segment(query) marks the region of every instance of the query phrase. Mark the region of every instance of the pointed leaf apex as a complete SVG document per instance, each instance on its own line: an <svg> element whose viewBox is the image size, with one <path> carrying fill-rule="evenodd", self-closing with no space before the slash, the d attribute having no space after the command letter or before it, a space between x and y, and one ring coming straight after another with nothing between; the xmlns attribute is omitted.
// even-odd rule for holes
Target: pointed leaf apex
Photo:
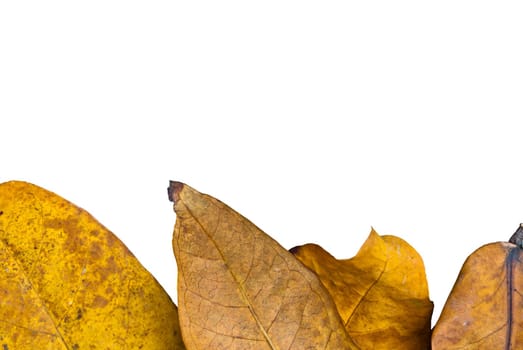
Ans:
<svg viewBox="0 0 523 350"><path fill-rule="evenodd" d="M172 180L169 182L169 186L167 190L168 194L168 197L170 201L176 203L179 199L179 194L185 185L181 182L173 181Z"/></svg>
<svg viewBox="0 0 523 350"><path fill-rule="evenodd" d="M516 244L519 248L523 248L523 223L521 223L518 228L514 233L509 240L510 243Z"/></svg>

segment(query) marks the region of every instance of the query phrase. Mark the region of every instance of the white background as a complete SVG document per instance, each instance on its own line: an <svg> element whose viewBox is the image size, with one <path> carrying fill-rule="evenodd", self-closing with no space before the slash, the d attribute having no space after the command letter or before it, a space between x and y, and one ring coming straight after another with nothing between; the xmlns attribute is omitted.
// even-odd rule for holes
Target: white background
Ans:
<svg viewBox="0 0 523 350"><path fill-rule="evenodd" d="M436 320L466 256L485 243L508 239L523 219L523 151L520 120L523 112L523 7L508 2L460 1L415 2L285 1L90 1L82 2L62 1L0 2L0 181L27 180L53 191L84 208L121 238L175 299L176 295L176 269L170 243L175 218L166 191L169 179L182 181L229 204L288 248L308 242L319 243L339 259L354 256L373 226L380 234L395 234L407 240L424 258Z"/></svg>

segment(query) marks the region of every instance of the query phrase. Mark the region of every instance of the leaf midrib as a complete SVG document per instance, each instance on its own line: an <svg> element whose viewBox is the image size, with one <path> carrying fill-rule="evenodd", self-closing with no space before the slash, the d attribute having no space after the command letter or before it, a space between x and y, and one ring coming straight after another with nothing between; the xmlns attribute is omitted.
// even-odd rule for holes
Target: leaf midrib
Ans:
<svg viewBox="0 0 523 350"><path fill-rule="evenodd" d="M263 336L267 342L271 350L279 350L273 343L267 332L263 326L253 306L248 297L248 294L240 280L232 270L229 265L222 251L217 243L209 232L205 228L203 224L198 220L197 216L193 214L189 207L184 204L185 207L189 213L207 236L214 246L218 252L229 273L230 273L237 286L240 293L259 329ZM221 216L220 214L218 218L218 223L215 225L218 227Z"/></svg>

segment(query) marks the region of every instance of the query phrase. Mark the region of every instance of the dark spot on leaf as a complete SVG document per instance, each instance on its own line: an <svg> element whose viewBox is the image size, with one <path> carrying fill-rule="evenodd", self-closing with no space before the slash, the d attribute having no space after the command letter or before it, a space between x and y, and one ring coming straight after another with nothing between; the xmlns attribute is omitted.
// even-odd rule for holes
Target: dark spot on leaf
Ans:
<svg viewBox="0 0 523 350"><path fill-rule="evenodd" d="M57 219L49 219L44 221L44 226L51 229L63 231L66 235L66 239L64 248L69 251L73 252L77 252L81 250L81 248L85 246L85 242L81 237L82 228L77 217L70 216L67 220Z"/></svg>
<svg viewBox="0 0 523 350"><path fill-rule="evenodd" d="M73 344L72 346L72 350L78 350L80 348L78 344Z"/></svg>
<svg viewBox="0 0 523 350"><path fill-rule="evenodd" d="M297 254L300 249L300 246L296 246L294 247L290 249L289 248L289 252L293 254Z"/></svg>
<svg viewBox="0 0 523 350"><path fill-rule="evenodd" d="M82 318L83 314L82 309L78 309L77 311L77 315L76 319L78 320Z"/></svg>
<svg viewBox="0 0 523 350"><path fill-rule="evenodd" d="M2 347L3 350L9 350L8 347L8 345L7 344L3 344ZM0 211L0 215L4 213Z"/></svg>
<svg viewBox="0 0 523 350"><path fill-rule="evenodd" d="M117 238L113 235L111 233L107 233L105 236L107 246L110 248L113 248L116 243L117 245Z"/></svg>
<svg viewBox="0 0 523 350"><path fill-rule="evenodd" d="M103 252L102 248L98 242L93 242L90 246L90 254L91 260L95 260L99 259L103 256Z"/></svg>
<svg viewBox="0 0 523 350"><path fill-rule="evenodd" d="M106 306L109 302L106 298L97 295L94 300L91 306L94 308L102 308Z"/></svg>
<svg viewBox="0 0 523 350"><path fill-rule="evenodd" d="M3 213L2 209L1 211L0 209L0 215L4 214ZM7 345L6 344L6 346L7 346Z"/></svg>

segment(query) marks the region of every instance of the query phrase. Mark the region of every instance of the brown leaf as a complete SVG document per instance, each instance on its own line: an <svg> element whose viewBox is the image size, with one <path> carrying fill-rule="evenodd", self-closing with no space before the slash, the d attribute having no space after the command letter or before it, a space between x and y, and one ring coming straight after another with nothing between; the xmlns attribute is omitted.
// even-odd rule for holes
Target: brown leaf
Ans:
<svg viewBox="0 0 523 350"><path fill-rule="evenodd" d="M432 343L433 350L446 349L518 349L523 348L523 319L522 315L523 305L522 293L523 289L523 251L517 246L511 243L498 242L482 246L468 257L463 266L443 309L439 319L433 330Z"/></svg>
<svg viewBox="0 0 523 350"><path fill-rule="evenodd" d="M178 182L171 182L169 193L171 199L175 201L176 221L173 239L173 248L178 264L178 289L180 320L184 341L189 349L242 349L277 349L281 350L300 349L356 349L348 338L332 300L315 275L305 267L275 241L239 214L218 200L198 192L188 186Z"/></svg>
<svg viewBox="0 0 523 350"><path fill-rule="evenodd" d="M345 260L338 260L317 245L309 244L291 249L297 258L318 275L320 279L333 297L348 333L355 343L362 349L427 349L430 341L430 323L433 306L428 295L428 289L423 262L418 253L406 241L394 236L379 236L373 229L367 240L355 257Z"/></svg>
<svg viewBox="0 0 523 350"><path fill-rule="evenodd" d="M86 212L54 194L29 183L12 181L0 185L0 348L4 350L11 349L183 349L179 332L176 307L162 288L129 251L122 242Z"/></svg>

